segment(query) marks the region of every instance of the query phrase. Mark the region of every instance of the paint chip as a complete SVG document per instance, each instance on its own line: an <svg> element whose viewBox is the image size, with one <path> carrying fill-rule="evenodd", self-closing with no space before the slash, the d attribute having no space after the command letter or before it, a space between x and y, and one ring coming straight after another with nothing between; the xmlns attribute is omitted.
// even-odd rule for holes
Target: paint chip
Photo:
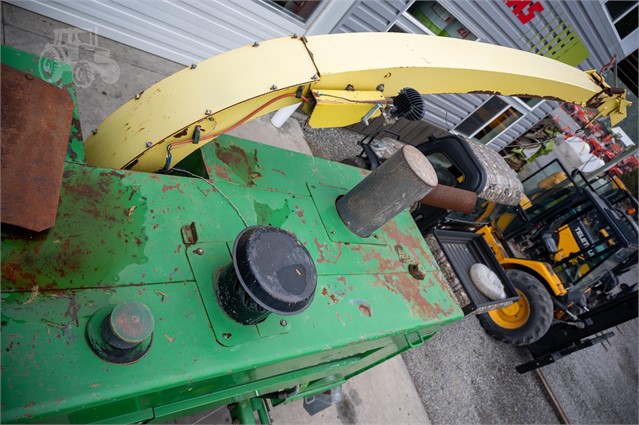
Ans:
<svg viewBox="0 0 639 425"><path fill-rule="evenodd" d="M37 297L39 292L39 288L37 284L32 287L30 296L26 301L21 304L23 305L27 305L32 303L33 302L34 302Z"/></svg>

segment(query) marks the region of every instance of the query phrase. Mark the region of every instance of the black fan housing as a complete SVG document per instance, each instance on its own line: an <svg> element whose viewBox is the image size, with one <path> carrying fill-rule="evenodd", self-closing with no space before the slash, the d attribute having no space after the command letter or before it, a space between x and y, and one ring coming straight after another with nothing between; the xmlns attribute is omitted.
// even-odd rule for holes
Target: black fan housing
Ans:
<svg viewBox="0 0 639 425"><path fill-rule="evenodd" d="M393 98L393 108L391 112L392 115L399 118L404 118L411 121L417 121L423 119L425 112L425 103L423 98L417 90L408 87L402 89L397 96Z"/></svg>

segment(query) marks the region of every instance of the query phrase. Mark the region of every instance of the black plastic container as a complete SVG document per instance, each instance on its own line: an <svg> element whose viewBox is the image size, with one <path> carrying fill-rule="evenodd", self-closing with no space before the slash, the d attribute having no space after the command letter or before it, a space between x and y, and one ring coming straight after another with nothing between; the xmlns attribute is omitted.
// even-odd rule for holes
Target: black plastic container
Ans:
<svg viewBox="0 0 639 425"><path fill-rule="evenodd" d="M292 234L280 228L269 226L253 226L244 230L237 236L233 248L233 261L222 270L216 282L216 295L220 306L229 317L238 322L247 325L261 322L272 313L283 315L294 315L306 310L312 301L317 284L317 274L314 262L307 250Z"/></svg>

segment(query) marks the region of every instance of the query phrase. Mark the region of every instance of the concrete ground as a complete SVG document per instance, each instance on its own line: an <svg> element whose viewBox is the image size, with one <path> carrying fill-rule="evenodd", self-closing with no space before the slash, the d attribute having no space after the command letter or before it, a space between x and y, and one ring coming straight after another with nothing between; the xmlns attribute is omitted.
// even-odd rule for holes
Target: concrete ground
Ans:
<svg viewBox="0 0 639 425"><path fill-rule="evenodd" d="M426 344L402 354L431 420L435 424L507 423L546 424L560 422L535 372L519 375L513 367L530 359L526 350L500 343L486 336L476 320L467 319L445 329ZM570 423L575 424L599 423L603 424L638 423L637 400L637 319L619 326L609 344L600 344L567 357L541 369Z"/></svg>
<svg viewBox="0 0 639 425"><path fill-rule="evenodd" d="M353 378L342 386L342 400L311 417L303 407L303 400L297 400L287 404L271 408L272 422L277 425L314 425L379 424L430 425L431 422L412 381L411 377L401 356L397 356ZM226 407L216 410L183 417L169 422L173 424L231 424L231 418Z"/></svg>
<svg viewBox="0 0 639 425"><path fill-rule="evenodd" d="M313 417L309 417L301 407L301 401L275 408L273 414L275 423L437 423L557 423L558 419L536 375L532 373L520 375L514 371L514 366L529 359L527 351L493 341L485 335L474 318L467 319L447 328L423 346L412 350L357 377L344 386L345 401ZM616 337L605 345L599 345L573 355L542 369L571 423L638 423L637 362L638 340L637 319L620 326ZM100 45L110 50L111 56L119 65L120 77L116 84L107 84L98 78L88 87L77 89L82 128L86 134L129 98L166 76L182 68L182 66L100 37ZM237 136L279 144L285 139L292 142L288 148L302 152L314 154L338 161L358 151L353 141L360 137L346 131L331 131L303 130L299 121L289 120L281 132L270 127L266 118L238 128ZM52 41L53 29L69 26L6 4L2 4L2 42L7 45L38 54ZM225 409L179 419L173 423L229 423L230 419Z"/></svg>

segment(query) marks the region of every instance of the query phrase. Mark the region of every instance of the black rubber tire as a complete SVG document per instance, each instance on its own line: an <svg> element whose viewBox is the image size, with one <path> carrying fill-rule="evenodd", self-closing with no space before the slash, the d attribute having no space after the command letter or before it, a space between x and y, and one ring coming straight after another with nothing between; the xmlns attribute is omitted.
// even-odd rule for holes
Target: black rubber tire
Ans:
<svg viewBox="0 0 639 425"><path fill-rule="evenodd" d="M367 160L364 158L357 156L356 157L352 157L344 159L340 162L344 164L364 169L369 169L370 167Z"/></svg>
<svg viewBox="0 0 639 425"><path fill-rule="evenodd" d="M526 298L528 302L530 310L530 315L528 320L521 327L514 329L509 329L501 327L494 322L487 313L478 315L479 322L489 336L503 342L518 346L531 344L537 341L545 335L550 327L553 320L553 303L550 295L548 291L538 279L528 273L518 270L506 270L507 275L514 287L520 291Z"/></svg>

